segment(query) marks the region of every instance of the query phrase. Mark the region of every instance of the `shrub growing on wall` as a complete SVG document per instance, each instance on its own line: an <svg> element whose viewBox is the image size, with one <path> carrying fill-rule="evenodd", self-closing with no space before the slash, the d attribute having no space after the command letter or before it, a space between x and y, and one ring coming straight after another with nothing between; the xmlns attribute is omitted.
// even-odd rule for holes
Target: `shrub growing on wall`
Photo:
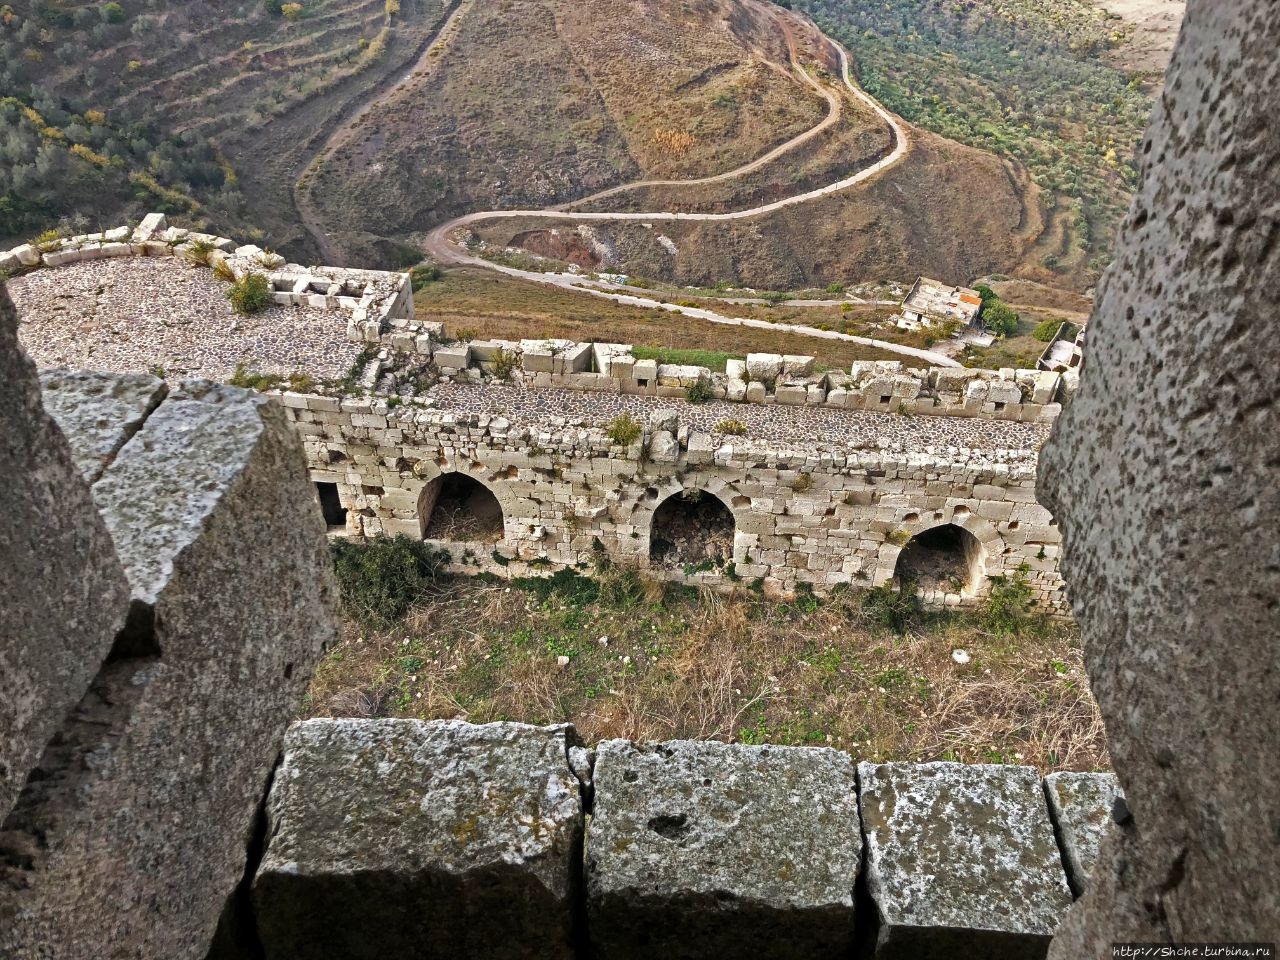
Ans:
<svg viewBox="0 0 1280 960"><path fill-rule="evenodd" d="M263 274L249 273L235 281L227 293L227 297L235 311L242 315L254 314L270 306L273 302L269 281Z"/></svg>

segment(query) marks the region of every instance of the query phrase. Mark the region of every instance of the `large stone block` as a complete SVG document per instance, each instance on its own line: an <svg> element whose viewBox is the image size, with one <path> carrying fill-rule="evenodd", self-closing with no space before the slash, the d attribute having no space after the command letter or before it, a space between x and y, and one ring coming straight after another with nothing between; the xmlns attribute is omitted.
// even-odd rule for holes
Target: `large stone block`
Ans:
<svg viewBox="0 0 1280 960"><path fill-rule="evenodd" d="M1077 897L1086 889L1104 836L1113 820L1116 802L1123 797L1117 778L1110 774L1059 772L1045 777L1045 789L1071 887Z"/></svg>
<svg viewBox="0 0 1280 960"><path fill-rule="evenodd" d="M1042 960L1071 898L1039 776L1033 768L935 763L919 765L862 763L859 768L862 825L867 843L867 886L879 919L875 957L885 960Z"/></svg>
<svg viewBox="0 0 1280 960"><path fill-rule="evenodd" d="M205 958L224 903L244 876L249 833L284 731L326 643L336 636L333 581L323 521L314 503L300 444L279 406L251 392L194 381L173 392L119 451L92 490L129 580L129 622L90 688L68 716L4 825L0 841L0 956L77 958L126 957Z"/></svg>
<svg viewBox="0 0 1280 960"><path fill-rule="evenodd" d="M0 695L0 820L8 813L33 767L70 709L79 701L110 651L117 632L123 626L129 598L128 584L109 534L97 512L68 441L43 408L36 370L17 341L17 318L6 290L0 283L0 476L4 477L5 503L0 513Z"/></svg>
<svg viewBox="0 0 1280 960"><path fill-rule="evenodd" d="M586 852L589 928L593 949L601 960L632 958L833 958L846 956L852 945L854 912L853 892L862 848L857 819L855 771L848 756L834 751L685 742L645 746L617 740L599 744L594 777L595 803Z"/></svg>
<svg viewBox="0 0 1280 960"><path fill-rule="evenodd" d="M124 445L138 430L168 392L164 381L148 374L113 374L79 371L47 370L39 373L45 408L60 426L70 443L77 467L90 484L96 482Z"/></svg>
<svg viewBox="0 0 1280 960"><path fill-rule="evenodd" d="M270 840L252 892L266 960L359 960L392 957L450 960L552 960L573 957L574 918L582 829L580 785L568 762L572 728L498 724L475 726L459 722L312 720L292 727L268 806Z"/></svg>
<svg viewBox="0 0 1280 960"><path fill-rule="evenodd" d="M1084 638L1085 661L1132 818L1109 833L1087 890L1059 935L1053 954L1062 960L1109 957L1113 941L1275 941L1280 938L1280 645L1280 522L1279 337L1273 290L1279 285L1280 142L1276 119L1280 112L1280 11L1274 4L1235 0L1191 0L1151 129L1137 154L1143 165L1141 181L1089 326L1087 355L1079 387L1043 454L1042 493L1065 531L1064 567Z"/></svg>

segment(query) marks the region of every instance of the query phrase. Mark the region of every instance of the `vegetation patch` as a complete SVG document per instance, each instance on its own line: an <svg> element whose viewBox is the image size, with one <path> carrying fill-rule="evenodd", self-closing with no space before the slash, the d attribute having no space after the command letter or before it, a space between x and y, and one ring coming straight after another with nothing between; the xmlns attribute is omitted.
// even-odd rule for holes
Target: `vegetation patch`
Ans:
<svg viewBox="0 0 1280 960"><path fill-rule="evenodd" d="M634 570L609 565L591 577L575 571L508 582L450 577L421 544L405 540L334 546L348 617L343 639L320 666L305 707L306 716L381 716L575 723L590 742L616 736L636 739L711 738L737 742L835 746L868 760L1022 763L1048 769L1106 769L1108 761L1100 718L1087 686L1075 627L1039 616L1002 587L984 609L955 615L922 611L913 595L887 589L822 598L804 593L791 602L770 601L749 588L729 598L656 583Z"/></svg>
<svg viewBox="0 0 1280 960"><path fill-rule="evenodd" d="M233 282L226 295L234 310L241 315L250 315L260 312L273 304L271 286L266 276L256 273L249 273Z"/></svg>

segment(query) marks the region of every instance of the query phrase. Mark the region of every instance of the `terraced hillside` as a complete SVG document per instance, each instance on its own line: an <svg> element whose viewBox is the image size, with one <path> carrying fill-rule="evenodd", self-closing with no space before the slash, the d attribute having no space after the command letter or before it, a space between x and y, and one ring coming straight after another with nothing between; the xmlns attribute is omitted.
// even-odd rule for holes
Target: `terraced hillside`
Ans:
<svg viewBox="0 0 1280 960"><path fill-rule="evenodd" d="M817 124L829 109L824 99L792 70L787 35L769 4L706 0L678 4L669 0L508 0L504 3L465 2L455 38L438 50L415 76L370 108L347 135L339 135L313 165L303 186L317 219L315 232L328 234L349 253L363 249L368 238L421 231L470 209L549 206L639 179L709 177L740 166Z"/></svg>
<svg viewBox="0 0 1280 960"><path fill-rule="evenodd" d="M68 0L10 0L0 12L0 237L26 236L64 219L111 224L147 209L162 209L216 223L232 232L260 225L278 242L288 241L296 215L288 198L287 182L318 128L412 61L445 18L444 0L250 0L197 3L186 0L119 0L103 3Z"/></svg>

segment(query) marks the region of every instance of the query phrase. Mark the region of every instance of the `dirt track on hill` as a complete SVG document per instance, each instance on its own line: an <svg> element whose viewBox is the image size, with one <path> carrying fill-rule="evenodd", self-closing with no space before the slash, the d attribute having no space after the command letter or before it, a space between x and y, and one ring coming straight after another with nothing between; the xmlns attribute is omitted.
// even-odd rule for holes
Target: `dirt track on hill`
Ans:
<svg viewBox="0 0 1280 960"><path fill-rule="evenodd" d="M861 170L834 183L767 204L726 213L634 212L578 212L566 209L585 200L545 210L487 211L472 213L438 226L427 236L425 251L441 263L473 266L646 309L658 309L722 325L766 328L820 339L841 340L923 360L941 366L962 366L943 354L888 342L804 326L727 316L713 311L636 296L617 284L566 273L544 273L505 266L464 252L450 237L473 224L491 220L515 218L554 219L584 222L597 222L626 220L639 222L680 221L722 222L757 217L850 189L868 181L899 164L910 152L911 142L904 124L853 82L848 53L832 39L825 38L839 57L843 82L852 94L866 105L891 129L893 146L889 153ZM793 37L781 14L773 14L786 35L794 69L829 99L833 109L820 125L749 164L709 179L682 183L723 181L748 174L807 141L839 119L839 98L825 90L805 72L798 61ZM592 200L654 183L634 183L615 188L585 199Z"/></svg>

